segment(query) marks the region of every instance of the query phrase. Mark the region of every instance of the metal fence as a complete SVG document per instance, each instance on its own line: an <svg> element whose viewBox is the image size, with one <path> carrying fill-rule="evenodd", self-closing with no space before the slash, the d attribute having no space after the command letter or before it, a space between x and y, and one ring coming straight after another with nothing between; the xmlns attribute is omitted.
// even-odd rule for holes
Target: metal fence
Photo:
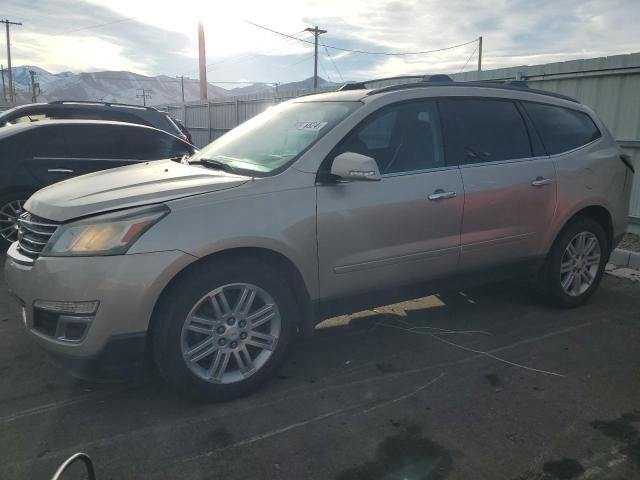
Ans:
<svg viewBox="0 0 640 480"><path fill-rule="evenodd" d="M519 67L457 74L451 76L458 81L485 80L526 80L531 87L563 94L573 97L592 108L606 124L620 144L631 156L636 169L640 171L640 53ZM282 101L312 92L308 90L289 91L278 96L271 93L211 101L203 104L190 104L168 107L170 114L182 120L193 136L195 145L200 147L217 138L227 131L269 107ZM640 172L635 176L630 208L630 230L640 234ZM379 85L391 83L384 82Z"/></svg>

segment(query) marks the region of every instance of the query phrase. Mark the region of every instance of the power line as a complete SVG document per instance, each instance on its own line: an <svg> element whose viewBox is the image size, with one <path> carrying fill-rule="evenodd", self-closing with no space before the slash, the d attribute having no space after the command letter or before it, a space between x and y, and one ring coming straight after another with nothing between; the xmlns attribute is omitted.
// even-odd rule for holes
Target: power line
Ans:
<svg viewBox="0 0 640 480"><path fill-rule="evenodd" d="M293 63L283 67L281 68L288 68L292 67L309 60L313 58L314 58L314 54L310 54L312 55L306 56L304 58Z"/></svg>
<svg viewBox="0 0 640 480"><path fill-rule="evenodd" d="M241 54L230 57L211 63L207 65L207 70L211 67L216 66L221 64L233 60L237 60L229 65L234 65L241 62L246 60L246 59L266 54L280 49L284 47L284 45L281 45L274 48L271 48L257 52L253 53L249 53ZM304 30L300 31L290 35L291 37L295 37L296 40L299 40L298 36L308 33ZM291 41L288 38L287 41Z"/></svg>
<svg viewBox="0 0 640 480"><path fill-rule="evenodd" d="M466 42L446 47L424 51L408 52L377 52L354 49L349 49L343 48L321 43L317 44L330 49L348 52L373 55L394 56L402 56L428 54L448 50L471 44L478 41L478 39L473 39L473 40ZM315 42L303 39L296 38L292 36L255 23L247 20L244 21L254 26L271 32L279 35L310 44L314 44Z"/></svg>
<svg viewBox="0 0 640 480"><path fill-rule="evenodd" d="M97 24L79 28L61 32L49 35L50 36L59 36L80 31L103 27L119 23L130 21L139 18L135 16L133 17L129 17L100 24Z"/></svg>
<svg viewBox="0 0 640 480"><path fill-rule="evenodd" d="M330 76L323 63L320 60L320 65L326 77L329 82L333 82Z"/></svg>
<svg viewBox="0 0 640 480"><path fill-rule="evenodd" d="M275 51L284 47L284 45L281 45L274 48L271 48L253 53L249 52L235 55L207 64L207 70L213 67L229 61L237 60L226 66L234 65L252 57L258 56ZM302 30L290 35L295 37L306 33L305 30ZM197 70L192 70L187 72L187 76L197 72ZM291 40L287 38L286 42L291 42Z"/></svg>
<svg viewBox="0 0 640 480"><path fill-rule="evenodd" d="M176 84L182 81L180 77L173 79L143 78L139 78L120 75L109 75L109 72L84 72L78 75L83 75L113 80L128 80L132 82L151 82ZM222 81L208 80L208 83L213 84L273 84L278 82L264 81L253 81L249 80L243 81ZM199 81L188 77L184 77L185 82L197 83Z"/></svg>
<svg viewBox="0 0 640 480"><path fill-rule="evenodd" d="M334 68L340 77L341 81L344 82L344 79L334 60L329 53L328 49L325 46L325 51L327 55L334 67Z"/></svg>
<svg viewBox="0 0 640 480"><path fill-rule="evenodd" d="M473 51L463 66L458 73L460 73L465 69L467 65L478 49L479 45L478 43Z"/></svg>

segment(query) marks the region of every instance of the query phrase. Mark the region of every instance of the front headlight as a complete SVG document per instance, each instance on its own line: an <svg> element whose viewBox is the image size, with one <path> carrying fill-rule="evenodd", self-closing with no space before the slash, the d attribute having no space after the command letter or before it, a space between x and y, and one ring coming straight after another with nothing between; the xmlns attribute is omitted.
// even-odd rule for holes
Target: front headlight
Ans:
<svg viewBox="0 0 640 480"><path fill-rule="evenodd" d="M46 245L41 254L43 256L78 256L117 255L124 254L140 236L169 212L169 208L164 205L138 208L87 218L82 220L61 225Z"/></svg>

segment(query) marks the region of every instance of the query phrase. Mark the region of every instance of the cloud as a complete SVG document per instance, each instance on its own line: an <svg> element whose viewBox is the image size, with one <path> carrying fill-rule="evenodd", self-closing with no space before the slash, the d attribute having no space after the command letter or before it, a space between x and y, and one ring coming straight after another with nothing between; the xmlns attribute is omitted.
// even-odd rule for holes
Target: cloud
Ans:
<svg viewBox="0 0 640 480"><path fill-rule="evenodd" d="M52 0L28 4L22 0L4 0L3 13L23 21L24 25L14 29L14 65L32 63L52 70L125 69L141 73L197 76L197 49L196 24L199 17L203 19L206 30L209 80L230 81L245 79L253 81L286 82L312 76L312 45L276 35L249 25L248 20L310 40L312 35L302 33L305 27L316 25L329 31L320 37L322 43L343 48L382 52L421 51L457 44L483 36L483 65L485 69L640 51L640 38L631 19L640 17L640 2L633 0L470 0L301 0L222 2L199 0L182 0L178 6L150 0L86 0L70 4L63 0ZM338 68L343 77L354 80L405 74L452 72L477 68L476 43L462 47L426 55L394 57L362 54L320 49L320 74L339 78ZM120 20L108 26L51 37L53 33Z"/></svg>
<svg viewBox="0 0 640 480"><path fill-rule="evenodd" d="M12 57L14 65L25 64L34 64L53 71L66 70L80 71L87 70L131 70L141 73L161 73L169 64L189 68L194 60L185 56L191 45L188 37L184 34L168 31L136 20L127 20L127 16L98 5L82 2L71 3L64 0L49 0L45 2L29 3L19 0L4 0L3 6L7 16L22 21L23 25L12 30ZM82 28L102 24L109 24L104 26L90 29Z"/></svg>

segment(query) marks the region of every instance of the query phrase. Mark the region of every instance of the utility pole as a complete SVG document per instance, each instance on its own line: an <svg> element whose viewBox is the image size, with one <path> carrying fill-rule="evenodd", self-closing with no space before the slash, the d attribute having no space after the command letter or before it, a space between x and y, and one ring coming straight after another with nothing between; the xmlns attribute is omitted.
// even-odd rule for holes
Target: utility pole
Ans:
<svg viewBox="0 0 640 480"><path fill-rule="evenodd" d="M175 78L179 78L181 82L181 94L182 102L184 105L185 101L184 84L184 76L179 76Z"/></svg>
<svg viewBox="0 0 640 480"><path fill-rule="evenodd" d="M202 21L198 21L198 35L199 57L199 71L200 93L200 100L206 101L208 97L207 86L206 57L205 38L203 26Z"/></svg>
<svg viewBox="0 0 640 480"><path fill-rule="evenodd" d="M318 85L318 77L317 73L318 63L318 38L320 34L328 33L326 32L328 31L319 29L317 25L313 28L307 28L304 30L314 34L315 41L314 68L314 89L317 89Z"/></svg>
<svg viewBox="0 0 640 480"><path fill-rule="evenodd" d="M34 70L29 70L29 72L31 80L32 102L32 103L36 103L37 101L37 97L39 96L40 92L40 87L39 82L34 81L37 74Z"/></svg>
<svg viewBox="0 0 640 480"><path fill-rule="evenodd" d="M151 95L152 91L151 89L150 89L141 88L136 90L142 93L136 95L137 98L142 98L143 100L143 106L146 106L146 98L151 99Z"/></svg>
<svg viewBox="0 0 640 480"><path fill-rule="evenodd" d="M2 97L4 102L7 102L6 88L5 85L4 69L4 65L0 65L0 73L2 77L2 87L3 97Z"/></svg>
<svg viewBox="0 0 640 480"><path fill-rule="evenodd" d="M9 103L14 103L15 99L15 94L13 86L12 71L11 61L10 42L10 25L22 26L22 23L18 22L13 22L7 19L3 19L5 20L0 20L0 23L4 23L6 28L7 57L8 67L8 73L9 95Z"/></svg>
<svg viewBox="0 0 640 480"><path fill-rule="evenodd" d="M482 71L482 54L483 38L481 35L478 40L479 44L478 45L478 72Z"/></svg>

